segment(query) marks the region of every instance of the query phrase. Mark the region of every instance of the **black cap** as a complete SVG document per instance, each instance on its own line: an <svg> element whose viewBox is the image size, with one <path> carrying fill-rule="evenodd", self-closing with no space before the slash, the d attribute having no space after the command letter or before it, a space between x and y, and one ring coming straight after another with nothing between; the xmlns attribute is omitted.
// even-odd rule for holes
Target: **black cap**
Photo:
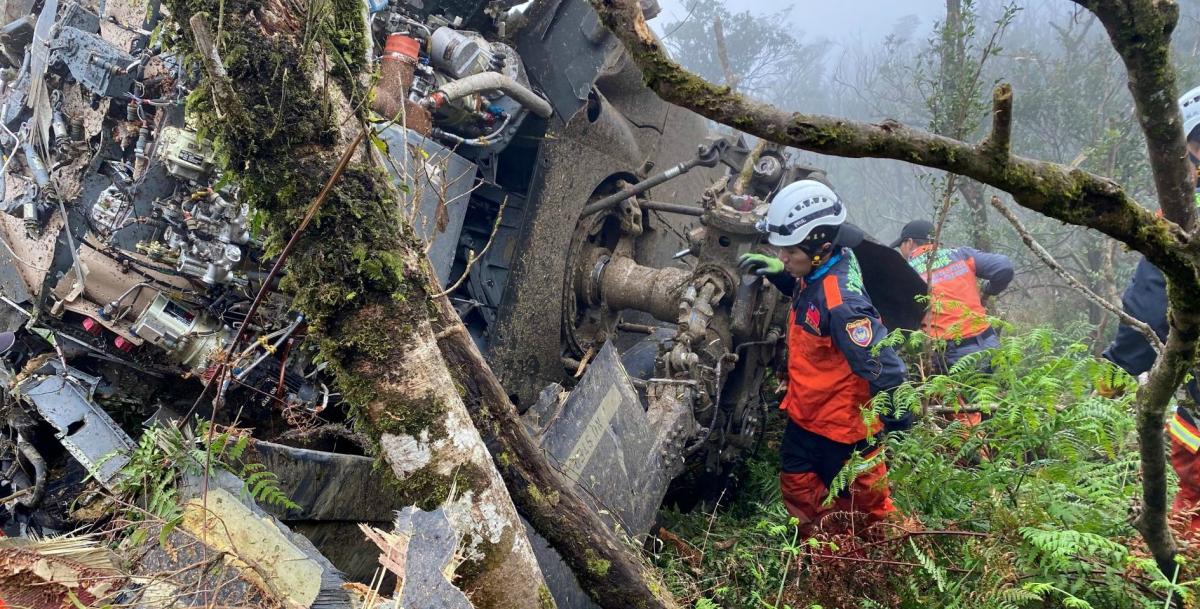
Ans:
<svg viewBox="0 0 1200 609"><path fill-rule="evenodd" d="M923 241L927 241L931 240L934 229L933 223L927 220L913 220L906 224L902 229L899 238L892 243L889 247L896 248L906 240L913 239Z"/></svg>

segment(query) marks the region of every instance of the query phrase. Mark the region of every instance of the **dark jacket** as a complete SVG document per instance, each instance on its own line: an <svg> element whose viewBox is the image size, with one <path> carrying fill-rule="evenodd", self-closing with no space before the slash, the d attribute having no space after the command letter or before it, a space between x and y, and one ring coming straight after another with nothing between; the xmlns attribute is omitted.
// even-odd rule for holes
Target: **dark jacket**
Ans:
<svg viewBox="0 0 1200 609"><path fill-rule="evenodd" d="M1161 340L1166 340L1168 330L1167 311L1168 305L1165 278L1162 272L1143 257L1136 267L1130 283L1122 297L1123 307L1126 313L1150 326ZM1136 376L1151 369L1156 358L1156 353L1142 333L1130 326L1122 324L1118 329L1115 338L1103 353L1103 357L1107 358L1130 374Z"/></svg>
<svg viewBox="0 0 1200 609"><path fill-rule="evenodd" d="M1130 283L1122 297L1123 308L1131 316L1149 325L1161 340L1165 341L1169 330L1167 315L1168 304L1165 275L1143 257L1136 267ZM1118 327L1115 338L1102 355L1130 374L1136 376L1149 370L1154 364L1157 354L1142 333L1130 326L1123 324ZM1194 430L1197 426L1197 417L1188 408L1178 408L1168 425L1168 433L1191 447L1200 442ZM1194 377L1184 387L1193 401L1200 403L1200 387Z"/></svg>

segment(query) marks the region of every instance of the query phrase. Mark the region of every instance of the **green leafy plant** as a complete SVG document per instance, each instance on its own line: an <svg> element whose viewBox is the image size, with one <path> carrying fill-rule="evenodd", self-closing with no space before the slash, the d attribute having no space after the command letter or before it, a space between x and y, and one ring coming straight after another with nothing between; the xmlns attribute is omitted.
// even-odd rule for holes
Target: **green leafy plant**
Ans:
<svg viewBox="0 0 1200 609"><path fill-rule="evenodd" d="M114 492L125 502L124 518L135 523L151 521L161 524L160 537L165 538L181 521L183 513L179 498L178 484L186 476L203 476L217 470L230 472L242 480L245 495L261 504L287 510L299 508L280 487L278 477L262 464L242 461L251 440L250 434L234 429L227 428L217 431L208 421L198 420L195 427L168 425L156 425L149 428L140 436L127 464L121 470L114 483Z"/></svg>

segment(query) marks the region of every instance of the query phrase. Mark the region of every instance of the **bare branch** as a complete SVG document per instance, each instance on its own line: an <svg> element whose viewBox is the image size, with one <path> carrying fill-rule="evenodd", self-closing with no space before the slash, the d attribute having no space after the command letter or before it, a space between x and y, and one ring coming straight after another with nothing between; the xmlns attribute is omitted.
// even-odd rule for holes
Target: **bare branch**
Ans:
<svg viewBox="0 0 1200 609"><path fill-rule="evenodd" d="M721 17L718 14L713 20L714 41L719 61L721 65L727 86L732 90L736 90L738 85L738 79L731 66L728 56Z"/></svg>
<svg viewBox="0 0 1200 609"><path fill-rule="evenodd" d="M468 257L462 274L457 281L445 289L431 296L432 299L437 299L445 296L457 290L466 279L475 263L486 255L495 239L496 234L503 218L503 214L507 206L508 200L507 195L503 200L497 213L496 218L487 242L481 251L477 255L473 249L468 252Z"/></svg>
<svg viewBox="0 0 1200 609"><path fill-rule="evenodd" d="M201 59L207 74L212 82L214 93L219 105L224 111L236 114L241 114L241 103L234 90L217 49L206 19L204 14L195 14L189 21Z"/></svg>
<svg viewBox="0 0 1200 609"><path fill-rule="evenodd" d="M1166 458L1167 451L1163 431L1167 406L1174 393L1188 373L1194 356L1195 339L1184 338L1185 333L1173 330L1169 333L1163 356L1158 357L1149 374L1149 381L1139 389L1137 395L1137 428L1142 476L1143 510L1133 525L1141 534L1164 575L1170 577L1175 567L1174 559L1178 549L1167 522L1168 505L1167 501L1168 485Z"/></svg>
<svg viewBox="0 0 1200 609"><path fill-rule="evenodd" d="M1152 328L1147 324L1131 316L1120 307L1097 294L1072 275L1043 247L1038 243L1016 215L997 197L992 196L991 203L1011 224L1028 248L1052 270L1061 277L1073 288L1082 294L1089 300L1119 317L1122 322L1140 331L1160 358L1163 354L1164 345Z"/></svg>
<svg viewBox="0 0 1200 609"><path fill-rule="evenodd" d="M1007 82L997 86L993 91L993 104L991 132L980 145L980 149L1002 162L1010 156L1011 125L1013 94L1011 86Z"/></svg>
<svg viewBox="0 0 1200 609"><path fill-rule="evenodd" d="M734 193L741 194L745 192L753 175L753 170L759 159L767 144L766 140L760 139L747 157L739 174L733 188Z"/></svg>

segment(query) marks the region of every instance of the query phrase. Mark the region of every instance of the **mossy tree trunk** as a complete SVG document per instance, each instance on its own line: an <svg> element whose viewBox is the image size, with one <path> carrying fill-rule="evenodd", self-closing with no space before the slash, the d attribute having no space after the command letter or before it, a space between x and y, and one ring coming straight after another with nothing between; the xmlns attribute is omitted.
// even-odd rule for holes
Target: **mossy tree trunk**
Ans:
<svg viewBox="0 0 1200 609"><path fill-rule="evenodd" d="M431 303L423 247L400 216L399 196L386 174L373 161L369 143L353 156L287 261L283 289L295 294L294 306L304 313L324 359L329 362L360 430L372 440L394 478L395 490L407 503L427 509L443 507L458 535L465 558L454 581L479 608L521 608L554 606L513 504L440 353L430 323ZM365 97L367 43L364 7L358 0L337 0L287 4L253 0L167 0L167 4L183 35L175 42L184 50L195 51L189 20L198 15L212 27L215 47L227 75L211 67L189 101L189 111L220 149L226 168L242 187L241 197L264 216L274 252L295 232L302 216L362 127L356 112Z"/></svg>
<svg viewBox="0 0 1200 609"><path fill-rule="evenodd" d="M603 22L622 42L650 87L663 99L715 121L780 144L830 155L895 159L959 174L1010 193L1019 205L1064 222L1095 229L1142 253L1165 274L1168 283L1170 332L1163 352L1150 372L1150 382L1137 393L1137 420L1143 478L1143 510L1136 524L1163 573L1172 576L1177 548L1167 525L1167 478L1163 427L1168 401L1192 367L1200 334L1200 253L1190 177L1177 101L1178 89L1170 58L1170 37L1180 13L1175 2L1159 0L1074 0L1099 18L1126 67L1140 125L1145 135L1162 218L1134 200L1116 181L1075 168L1013 155L1010 149L1012 89L1004 84L994 90L991 133L977 144L932 134L888 120L873 125L835 117L783 111L700 79L671 60L647 25L636 0L590 0Z"/></svg>

